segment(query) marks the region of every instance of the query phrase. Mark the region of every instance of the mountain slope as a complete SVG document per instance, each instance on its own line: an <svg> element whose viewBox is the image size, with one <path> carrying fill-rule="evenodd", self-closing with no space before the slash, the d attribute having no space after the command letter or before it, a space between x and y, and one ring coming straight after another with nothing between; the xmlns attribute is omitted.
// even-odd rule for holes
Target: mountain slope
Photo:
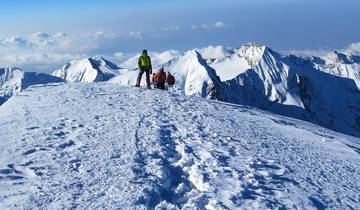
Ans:
<svg viewBox="0 0 360 210"><path fill-rule="evenodd" d="M340 52L334 51L334 52L330 53L322 58L320 58L314 57L310 59L314 62L316 68L324 72L329 73L333 75L353 80L356 84L358 89L360 90L360 56L354 55L346 55Z"/></svg>
<svg viewBox="0 0 360 210"><path fill-rule="evenodd" d="M49 75L40 73L26 72L18 68L0 68L0 105L2 105L7 99L16 94L17 94L31 85L42 84L60 82L64 81L59 78Z"/></svg>
<svg viewBox="0 0 360 210"><path fill-rule="evenodd" d="M227 95L218 94L216 98L228 102L253 106L287 116L293 117L319 124L328 128L360 137L360 92L354 80L346 77L340 77L318 70L318 66L310 60L295 56L283 56L269 48L263 46L249 45L245 45L233 55L231 62L227 59L222 62L214 64L209 64L215 69L217 73L237 68L240 74L232 79L223 82L222 92ZM247 69L238 65L236 59L246 61L251 68Z"/></svg>
<svg viewBox="0 0 360 210"><path fill-rule="evenodd" d="M196 50L191 50L161 65L168 71L172 72L176 79L176 90L185 94L210 98L233 103L252 106L284 115L312 122L331 129L356 136L360 136L360 92L357 84L357 74L355 70L359 70L353 60L357 57L347 58L339 52L334 58L323 61L319 58L310 59L294 56L284 56L267 47L251 43L243 45L239 48L231 50L219 47L212 47L200 49L205 55L206 60ZM137 75L137 70L125 70L109 82L124 85L133 85ZM339 74L329 71L329 64L325 63L338 62ZM350 71L351 65L355 71ZM344 68L349 71L340 71ZM145 83L145 77L142 82Z"/></svg>
<svg viewBox="0 0 360 210"><path fill-rule="evenodd" d="M305 122L278 116L251 108L158 91L151 91L101 83L88 84L78 83L33 86L11 99L0 108L0 128L2 135L0 147L0 209L41 208L46 209L263 209L359 209L360 168L360 151L359 138L345 136Z"/></svg>
<svg viewBox="0 0 360 210"><path fill-rule="evenodd" d="M106 81L113 77L118 73L119 67L113 63L107 60L102 57L98 56L94 57L81 60L72 61L64 65L62 69L54 71L53 75L61 78L68 82L84 82L88 83L93 82Z"/></svg>

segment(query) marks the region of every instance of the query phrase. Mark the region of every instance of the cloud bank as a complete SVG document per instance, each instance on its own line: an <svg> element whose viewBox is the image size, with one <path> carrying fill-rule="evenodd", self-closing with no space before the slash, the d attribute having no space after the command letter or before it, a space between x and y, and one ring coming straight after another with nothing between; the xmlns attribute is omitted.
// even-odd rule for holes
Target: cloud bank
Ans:
<svg viewBox="0 0 360 210"><path fill-rule="evenodd" d="M51 34L40 32L32 34L28 36L13 36L5 38L0 38L0 67L19 67L27 71L45 72L48 73L56 69L60 68L69 61L80 59L96 55L102 55L118 63L120 63L138 52L125 53L120 51L120 46L125 43L142 42L146 43L148 38L141 31L129 32L128 34L122 35L100 31L92 33L76 34L67 34L62 32ZM162 33L175 33L180 30L184 31L186 30L195 32L200 30L219 29L228 27L223 21L219 21L212 24L205 24L193 25L189 28L183 27L177 25L166 27L158 30ZM332 50L301 50L293 51L289 50L284 52L305 56L324 56ZM360 55L360 42L356 42L339 51ZM224 47L218 46L211 50L212 53L224 53Z"/></svg>

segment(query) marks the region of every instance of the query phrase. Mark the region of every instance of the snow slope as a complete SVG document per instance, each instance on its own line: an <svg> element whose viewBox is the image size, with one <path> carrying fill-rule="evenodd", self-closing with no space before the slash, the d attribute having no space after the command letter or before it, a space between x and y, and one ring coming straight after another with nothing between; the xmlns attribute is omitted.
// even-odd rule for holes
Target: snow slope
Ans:
<svg viewBox="0 0 360 210"><path fill-rule="evenodd" d="M252 42L230 51L220 47L212 47L201 49L207 59L205 60L199 52L192 50L161 65L176 77L176 91L186 94L215 99L227 102L252 106L284 115L312 122L334 130L360 137L360 92L356 83L356 74L350 75L331 73L323 68L329 68L324 61L321 65L320 58L312 60L292 55L286 56L280 54L267 47L257 45ZM138 73L137 70L125 70L109 82L127 86L133 85ZM344 61L333 58L334 62L349 63L351 59ZM342 65L357 65L355 64L338 64ZM144 77L142 83L146 83Z"/></svg>
<svg viewBox="0 0 360 210"><path fill-rule="evenodd" d="M23 90L32 85L39 84L44 84L58 82L62 82L63 80L53 76L45 74L39 73L25 72L18 68L0 68L0 105L2 105L7 99Z"/></svg>
<svg viewBox="0 0 360 210"><path fill-rule="evenodd" d="M275 115L252 108L154 90L150 91L102 83L67 83L33 86L13 97L0 108L0 128L1 132L0 157L0 209L7 209L360 209L360 149L359 138L344 135L304 122Z"/></svg>
<svg viewBox="0 0 360 210"><path fill-rule="evenodd" d="M259 46L253 43L249 43L239 47L241 48L233 49L228 55L222 59L218 59L208 64L213 68L214 68L222 81L230 80L256 65L262 57L266 48L265 46Z"/></svg>
<svg viewBox="0 0 360 210"><path fill-rule="evenodd" d="M87 58L82 60L78 60L72 61L63 66L63 68L53 72L53 75L61 78L68 82L87 82L85 83L104 81L108 80L113 77L118 73L119 67L113 63L99 56L95 56L97 57Z"/></svg>
<svg viewBox="0 0 360 210"><path fill-rule="evenodd" d="M251 54L244 58L253 58L247 61L251 64L251 68L240 74L233 79L223 82L224 87L222 88L227 95L225 96L218 94L217 98L224 101L258 107L267 110L280 114L305 120L342 132L360 137L360 92L354 80L345 77L341 77L318 70L316 65L307 59L295 56L283 56L267 47L248 46L245 54ZM260 54L252 52L261 52ZM220 72L217 68L216 72Z"/></svg>

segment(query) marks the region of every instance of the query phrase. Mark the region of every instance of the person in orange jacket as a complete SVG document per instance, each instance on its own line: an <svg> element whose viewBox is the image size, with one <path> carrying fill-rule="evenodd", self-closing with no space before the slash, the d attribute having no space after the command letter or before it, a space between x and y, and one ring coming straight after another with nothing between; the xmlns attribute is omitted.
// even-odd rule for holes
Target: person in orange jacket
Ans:
<svg viewBox="0 0 360 210"><path fill-rule="evenodd" d="M156 80L156 87L159 89L165 90L163 89L165 89L166 77L166 73L164 72L164 68L160 68L162 69L159 69L155 75L154 80L155 82Z"/></svg>
<svg viewBox="0 0 360 210"><path fill-rule="evenodd" d="M153 73L151 77L151 85L154 87L156 87L157 82L155 77L156 75L156 73Z"/></svg>

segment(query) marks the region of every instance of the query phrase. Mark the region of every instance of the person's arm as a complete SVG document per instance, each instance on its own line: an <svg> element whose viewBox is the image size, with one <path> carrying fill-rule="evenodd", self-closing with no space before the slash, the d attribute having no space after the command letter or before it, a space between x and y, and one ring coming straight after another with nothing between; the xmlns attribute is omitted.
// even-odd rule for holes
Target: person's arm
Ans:
<svg viewBox="0 0 360 210"><path fill-rule="evenodd" d="M150 71L149 69L150 73L151 75L152 73L152 67L151 58L149 56Z"/></svg>
<svg viewBox="0 0 360 210"><path fill-rule="evenodd" d="M138 59L138 68L141 69L141 55Z"/></svg>

